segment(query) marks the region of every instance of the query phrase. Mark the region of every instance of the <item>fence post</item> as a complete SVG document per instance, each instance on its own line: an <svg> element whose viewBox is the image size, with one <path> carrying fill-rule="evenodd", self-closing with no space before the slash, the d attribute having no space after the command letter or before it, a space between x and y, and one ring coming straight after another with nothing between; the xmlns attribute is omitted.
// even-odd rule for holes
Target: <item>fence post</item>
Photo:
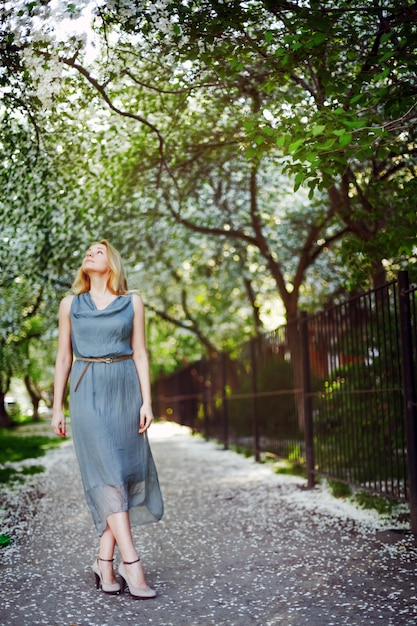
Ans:
<svg viewBox="0 0 417 626"><path fill-rule="evenodd" d="M407 451L409 478L409 498L411 521L411 530L414 536L417 537L417 410L415 386L412 333L411 322L411 313L409 295L409 280L407 271L400 271L398 275L399 304L400 312L401 343L402 351L404 393L404 407L406 423Z"/></svg>
<svg viewBox="0 0 417 626"><path fill-rule="evenodd" d="M304 431L306 455L307 477L307 484L308 488L313 488L315 483L315 468L314 451L313 424L311 400L311 386L310 363L308 328L308 320L306 311L302 311L300 318L300 338L301 348L302 370L302 388L304 420Z"/></svg>
<svg viewBox="0 0 417 626"><path fill-rule="evenodd" d="M223 430L223 437L224 449L227 450L229 446L229 433L227 395L226 389L227 383L227 356L226 352L222 352L221 358L222 360L222 408Z"/></svg>
<svg viewBox="0 0 417 626"><path fill-rule="evenodd" d="M201 378L202 386L202 399L204 426L204 438L208 441L210 436L209 419L209 413L208 390L208 366L207 359L203 359L201 362L202 366Z"/></svg>
<svg viewBox="0 0 417 626"><path fill-rule="evenodd" d="M260 462L259 430L258 415L258 399L257 395L258 391L257 380L257 368L256 345L255 347L256 338L252 338L250 342L251 370L252 376L252 421L254 444L255 461Z"/></svg>

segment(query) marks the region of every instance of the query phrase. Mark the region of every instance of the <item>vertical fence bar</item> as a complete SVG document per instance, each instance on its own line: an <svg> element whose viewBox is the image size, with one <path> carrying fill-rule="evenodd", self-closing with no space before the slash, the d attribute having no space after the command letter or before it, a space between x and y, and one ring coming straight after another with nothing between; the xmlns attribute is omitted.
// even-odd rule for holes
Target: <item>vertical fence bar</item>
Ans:
<svg viewBox="0 0 417 626"><path fill-rule="evenodd" d="M398 470L397 479L397 493L404 499L408 499L407 470L406 447L406 436L405 432L406 424L404 419L399 420L399 427L401 446L401 451L397 447L396 454L398 460L397 465ZM393 309L394 317L392 324L393 346L394 344L393 354L400 354L400 329L401 323L399 320L399 290L396 285L392 291L394 303ZM395 414L399 416L403 416L402 405L402 385L396 395L395 410ZM402 377L402 366L400 358L396 358L396 387L400 388Z"/></svg>
<svg viewBox="0 0 417 626"><path fill-rule="evenodd" d="M308 488L313 488L315 483L314 476L315 463L314 458L313 423L312 411L311 394L310 358L307 313L303 311L300 318L300 334L302 365L303 404L304 412L304 428L306 455L307 477L307 484Z"/></svg>
<svg viewBox="0 0 417 626"><path fill-rule="evenodd" d="M209 418L208 386L207 382L208 380L208 364L205 358L201 363L202 367L201 376L201 386L203 410L204 428L204 435L206 440L208 441L210 437Z"/></svg>
<svg viewBox="0 0 417 626"><path fill-rule="evenodd" d="M257 366L256 338L252 338L250 342L251 370L252 376L252 421L253 433L254 449L255 459L258 463L260 460L259 429L258 402Z"/></svg>
<svg viewBox="0 0 417 626"><path fill-rule="evenodd" d="M417 537L417 409L415 387L411 324L410 311L408 271L400 271L398 275L398 281L400 312L400 317L403 369L404 391L404 406L406 422L407 448L409 479L409 498L411 518L411 530L414 536Z"/></svg>
<svg viewBox="0 0 417 626"><path fill-rule="evenodd" d="M229 448L229 430L228 415L227 392L227 367L228 361L227 354L223 351L221 356L222 362L222 409L223 431L223 441L225 451Z"/></svg>

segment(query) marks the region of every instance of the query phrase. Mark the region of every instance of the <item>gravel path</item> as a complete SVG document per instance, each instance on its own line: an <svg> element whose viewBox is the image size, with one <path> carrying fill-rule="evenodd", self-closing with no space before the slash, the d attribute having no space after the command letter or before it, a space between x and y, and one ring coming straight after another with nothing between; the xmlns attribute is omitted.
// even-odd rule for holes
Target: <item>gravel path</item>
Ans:
<svg viewBox="0 0 417 626"><path fill-rule="evenodd" d="M0 626L122 626L134 624L164 626L258 626L403 625L414 626L417 622L416 562L417 552L410 538L395 532L377 532L354 518L354 507L348 504L340 515L326 511L322 494L302 490L302 479L274 475L270 468L192 436L185 430L165 423L152 426L151 441L165 500L166 512L161 522L136 529L135 534L150 584L157 589L158 598L145 602L125 596L108 596L95 589L91 566L97 550L97 539L83 496L72 444L49 452L47 473L39 476L31 489L31 498L38 493L36 507L28 505L20 508L20 524L12 545L0 551L2 590L0 604Z"/></svg>

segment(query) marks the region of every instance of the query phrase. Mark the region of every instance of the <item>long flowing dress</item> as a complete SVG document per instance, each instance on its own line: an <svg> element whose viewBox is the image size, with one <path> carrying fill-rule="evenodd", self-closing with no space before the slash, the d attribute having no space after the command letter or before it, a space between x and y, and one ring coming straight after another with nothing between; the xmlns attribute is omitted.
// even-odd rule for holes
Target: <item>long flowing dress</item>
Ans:
<svg viewBox="0 0 417 626"><path fill-rule="evenodd" d="M156 469L146 433L138 434L140 410L142 399L138 375L133 359L128 359L109 363L99 362L90 363L76 390L77 383L86 365L85 361L75 360L72 367L70 385L70 415L73 440L86 497L97 531L101 535L107 527L107 517L114 513L129 511L131 524L136 525L159 520L163 514L163 502ZM134 312L131 294L119 296L103 309L98 309L87 291L74 297L70 312L72 345L75 356L87 358L132 356L131 340Z"/></svg>

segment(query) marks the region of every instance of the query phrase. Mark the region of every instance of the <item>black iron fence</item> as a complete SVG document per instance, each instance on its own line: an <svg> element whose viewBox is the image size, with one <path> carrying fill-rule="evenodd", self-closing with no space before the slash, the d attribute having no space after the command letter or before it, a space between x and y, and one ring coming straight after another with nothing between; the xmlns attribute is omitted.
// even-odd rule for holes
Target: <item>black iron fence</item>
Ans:
<svg viewBox="0 0 417 626"><path fill-rule="evenodd" d="M390 497L411 502L413 532L417 534L417 429L416 382L417 326L416 288L408 286L408 272L400 272L397 280L313 316L302 314L298 320L243 345L238 356L232 359L225 354L193 363L169 376L159 378L154 384L156 414L179 422L222 442L226 448L232 445L243 450L250 450L258 460L264 455L273 455L306 465L309 485L313 486L315 475L321 475Z"/></svg>

